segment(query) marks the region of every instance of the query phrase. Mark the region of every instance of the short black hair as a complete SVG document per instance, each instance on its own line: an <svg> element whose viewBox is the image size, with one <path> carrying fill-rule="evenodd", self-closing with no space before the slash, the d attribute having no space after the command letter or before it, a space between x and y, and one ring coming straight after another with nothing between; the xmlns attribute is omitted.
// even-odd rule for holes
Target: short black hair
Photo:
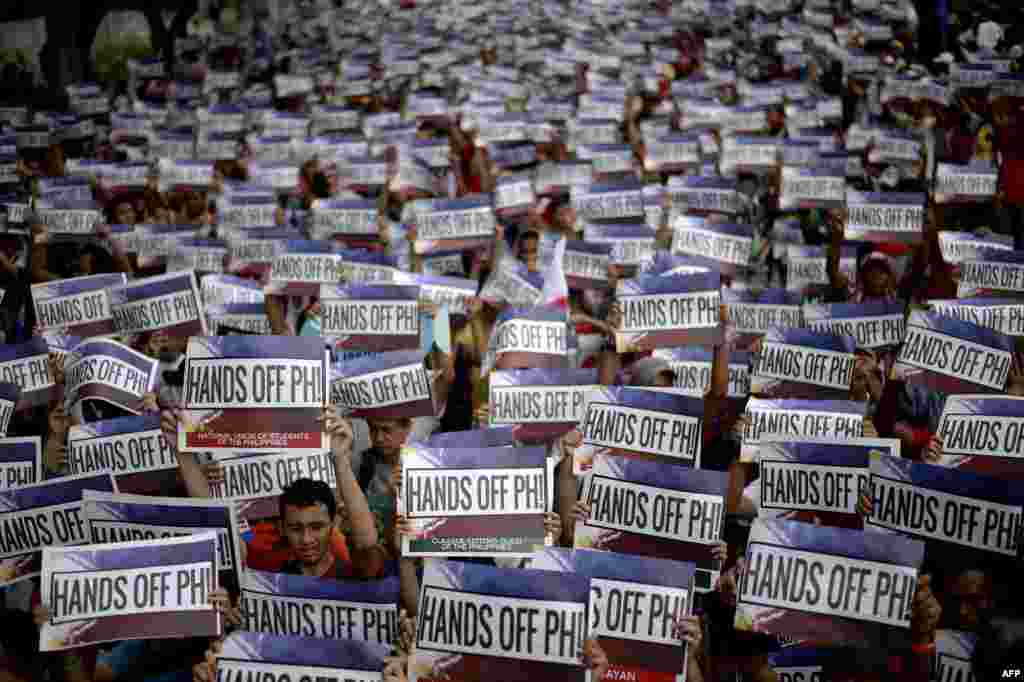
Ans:
<svg viewBox="0 0 1024 682"><path fill-rule="evenodd" d="M321 481L315 481L309 478L301 478L295 480L282 491L279 500L279 510L282 521L284 520L286 505L300 508L314 506L321 504L325 506L331 520L335 518L337 510L337 503L333 492L327 484Z"/></svg>

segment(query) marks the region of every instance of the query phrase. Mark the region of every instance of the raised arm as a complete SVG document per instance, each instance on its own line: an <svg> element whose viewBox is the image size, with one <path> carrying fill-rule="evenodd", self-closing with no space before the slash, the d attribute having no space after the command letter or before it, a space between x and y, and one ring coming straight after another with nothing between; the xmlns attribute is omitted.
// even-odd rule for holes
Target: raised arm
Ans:
<svg viewBox="0 0 1024 682"><path fill-rule="evenodd" d="M334 454L337 491L347 511L351 526L351 536L356 550L366 549L376 546L379 541L376 521L352 468L351 459L354 437L351 425L348 420L340 416L334 408L326 408L324 412L324 431L330 435L332 453Z"/></svg>

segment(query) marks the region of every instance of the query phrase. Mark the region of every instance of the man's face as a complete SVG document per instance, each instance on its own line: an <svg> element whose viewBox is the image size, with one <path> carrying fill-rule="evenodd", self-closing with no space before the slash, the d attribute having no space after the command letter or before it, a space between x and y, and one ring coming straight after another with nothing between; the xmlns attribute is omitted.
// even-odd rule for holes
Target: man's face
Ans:
<svg viewBox="0 0 1024 682"><path fill-rule="evenodd" d="M130 225L135 223L135 210L130 202L121 202L116 206L115 213L115 218L116 224Z"/></svg>
<svg viewBox="0 0 1024 682"><path fill-rule="evenodd" d="M297 559L305 566L313 566L319 563L328 551L332 520L325 505L320 503L314 505L301 507L285 505L284 534L289 546L293 551Z"/></svg>
<svg viewBox="0 0 1024 682"><path fill-rule="evenodd" d="M368 424L372 445L380 453L389 455L397 453L405 443L411 427L398 420L368 420Z"/></svg>
<svg viewBox="0 0 1024 682"><path fill-rule="evenodd" d="M536 271L538 262L539 242L536 238L523 239L520 248L520 258L527 266L530 271Z"/></svg>
<svg viewBox="0 0 1024 682"><path fill-rule="evenodd" d="M948 598L950 614L954 627L961 630L970 631L977 631L983 623L985 613L990 608L991 598L986 577L983 572L975 570L968 570L957 576L950 587Z"/></svg>

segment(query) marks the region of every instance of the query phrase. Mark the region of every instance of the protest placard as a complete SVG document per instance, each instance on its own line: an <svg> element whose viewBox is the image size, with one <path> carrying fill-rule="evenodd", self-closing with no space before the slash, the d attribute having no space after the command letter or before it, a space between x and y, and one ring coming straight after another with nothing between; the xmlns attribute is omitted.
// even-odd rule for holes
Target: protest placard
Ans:
<svg viewBox="0 0 1024 682"><path fill-rule="evenodd" d="M343 248L338 251L338 275L341 280L354 284L386 284L394 282L400 271L398 267L399 259L381 252L369 250L361 246L357 248ZM362 246L372 247L373 243L366 243ZM356 244L351 241L346 243Z"/></svg>
<svg viewBox="0 0 1024 682"><path fill-rule="evenodd" d="M586 392L598 385L598 373L596 369L522 369L506 371L492 371L489 377L489 417L491 426L510 425L515 427L516 437L522 441L550 440L567 432L583 419Z"/></svg>
<svg viewBox="0 0 1024 682"><path fill-rule="evenodd" d="M21 391L17 384L0 380L0 434L6 434L12 417L19 401Z"/></svg>
<svg viewBox="0 0 1024 682"><path fill-rule="evenodd" d="M586 223L584 229L584 240L589 243L611 246L610 260L613 265L636 266L642 265L651 259L656 251L656 231L644 223Z"/></svg>
<svg viewBox="0 0 1024 682"><path fill-rule="evenodd" d="M790 399L848 399L856 360L854 338L850 336L820 333L804 329L787 329L773 328L764 335L759 353L755 354L751 372L751 392L763 397Z"/></svg>
<svg viewBox="0 0 1024 682"><path fill-rule="evenodd" d="M645 276L663 275L668 276L689 275L693 274L717 272L717 268L712 267L704 260L697 257L670 253L664 250L656 250L651 259L641 264L639 274Z"/></svg>
<svg viewBox="0 0 1024 682"><path fill-rule="evenodd" d="M159 491L173 488L177 484L178 461L171 443L168 443L161 430L159 413L122 417L71 426L68 433L67 454L68 471L73 475L107 473L114 474L119 491L137 494L155 494Z"/></svg>
<svg viewBox="0 0 1024 682"><path fill-rule="evenodd" d="M425 365L426 353L422 351L395 351L335 364L332 368L330 401L358 418L390 418L424 416L433 416L435 412L431 377Z"/></svg>
<svg viewBox="0 0 1024 682"><path fill-rule="evenodd" d="M67 358L65 366L65 407L70 411L83 400L99 400L136 414L143 410L143 399L146 394L152 392L156 384L159 362L114 341L105 339L85 340L74 348Z"/></svg>
<svg viewBox="0 0 1024 682"><path fill-rule="evenodd" d="M112 334L114 330L109 301L106 289L127 283L127 277L122 273L102 275L92 275L36 284L31 287L33 303L38 323L44 330L59 329L71 334L82 337L103 336Z"/></svg>
<svg viewBox="0 0 1024 682"><path fill-rule="evenodd" d="M460 277L419 274L411 274L402 272L397 275L394 283L411 286L419 288L419 297L421 301L427 301L437 306L445 306L451 315L469 315L470 307L470 300L476 296L478 285L476 281Z"/></svg>
<svg viewBox="0 0 1024 682"><path fill-rule="evenodd" d="M712 213L735 214L740 212L742 203L735 179L708 175L692 176L677 176L670 176L666 189L673 206L678 207L686 213L693 215L704 215Z"/></svg>
<svg viewBox="0 0 1024 682"><path fill-rule="evenodd" d="M844 207L846 199L846 184L845 173L837 173L831 169L823 168L784 166L782 170L782 179L779 200L780 210L791 210L811 208L829 209Z"/></svg>
<svg viewBox="0 0 1024 682"><path fill-rule="evenodd" d="M609 268L611 260L612 245L573 240L566 241L563 269L569 286L576 289L584 289L607 288Z"/></svg>
<svg viewBox="0 0 1024 682"><path fill-rule="evenodd" d="M220 582L235 586L242 569L237 514L233 504L225 501L111 493L86 490L83 494L83 513L86 519L91 542L96 544L159 539L199 534L208 531L215 531L217 542L217 569L220 574Z"/></svg>
<svg viewBox="0 0 1024 682"><path fill-rule="evenodd" d="M574 547L694 562L697 567L695 588L706 591L712 588L720 563L712 558L711 548L721 540L724 525L726 492L729 475L720 472L688 468L661 462L652 462L601 454L596 460L583 492L583 499L592 507L586 522L576 524Z"/></svg>
<svg viewBox="0 0 1024 682"><path fill-rule="evenodd" d="M491 335L488 353L493 355L496 365L500 364L499 369L530 368L564 368L568 366L569 344L569 326L567 322L565 311L555 306L534 306L530 307L508 307L499 314Z"/></svg>
<svg viewBox="0 0 1024 682"><path fill-rule="evenodd" d="M945 300L929 300L927 303L929 310L943 316L967 321L1009 336L1018 337L1024 336L1024 300L1009 298L968 297Z"/></svg>
<svg viewBox="0 0 1024 682"><path fill-rule="evenodd" d="M539 165L536 172L535 189L538 195L565 194L573 185L590 183L593 174L591 161L566 161L564 162L546 162Z"/></svg>
<svg viewBox="0 0 1024 682"><path fill-rule="evenodd" d="M921 242L924 236L925 198L923 193L877 192L861 192L853 190L846 190L847 218L844 233L846 239L859 241L917 243Z"/></svg>
<svg viewBox="0 0 1024 682"><path fill-rule="evenodd" d="M735 176L739 173L750 173L765 172L776 167L782 154L782 147L777 137L765 135L736 135L734 136L725 136L722 140L719 162L719 170L722 176Z"/></svg>
<svg viewBox="0 0 1024 682"><path fill-rule="evenodd" d="M650 675L675 682L686 682L687 645L675 633L675 624L691 612L693 579L695 566L691 563L579 549L545 548L534 556L531 568L575 574L590 578L590 597L588 607L588 637L597 638L609 660L609 679L647 679Z"/></svg>
<svg viewBox="0 0 1024 682"><path fill-rule="evenodd" d="M49 361L49 346L46 340L37 336L23 343L17 344L7 344L0 347L0 382L15 385L19 391L15 409L18 411L45 404L59 396L59 387L54 383ZM9 389L4 396L10 398Z"/></svg>
<svg viewBox="0 0 1024 682"><path fill-rule="evenodd" d="M311 210L311 221L309 227L311 237L316 240L332 239L338 236L347 237L375 237L378 233L377 202L360 199L319 199L313 203Z"/></svg>
<svg viewBox="0 0 1024 682"><path fill-rule="evenodd" d="M769 288L757 291L726 288L722 290L722 302L728 309L729 321L735 328L738 335L736 347L745 349L750 347L754 340L776 327L783 328L799 328L804 326L803 313L800 303L801 297L799 293L776 288Z"/></svg>
<svg viewBox="0 0 1024 682"><path fill-rule="evenodd" d="M489 427L464 431L438 432L426 438L423 444L428 447L435 448L453 447L476 448L511 447L515 445L514 431L512 427Z"/></svg>
<svg viewBox="0 0 1024 682"><path fill-rule="evenodd" d="M699 467L702 439L703 401L689 397L636 388L602 386L587 392L585 416L578 427L582 435L582 443L576 450L574 457L574 470L578 475L589 469L597 454L606 453Z"/></svg>
<svg viewBox="0 0 1024 682"><path fill-rule="evenodd" d="M205 305L225 305L235 303L263 303L264 297L263 288L258 282L229 275L212 273L205 275L201 278L201 297Z"/></svg>
<svg viewBox="0 0 1024 682"><path fill-rule="evenodd" d="M321 286L319 296L321 303L321 332L323 336L330 338L334 347L349 350L360 350L382 352L415 349L419 347L420 329L419 300L419 287L413 286L378 285L325 285Z"/></svg>
<svg viewBox="0 0 1024 682"><path fill-rule="evenodd" d="M243 682L255 680L286 682L293 680L300 682L381 682L386 657L390 654L390 647L382 644L353 640L330 640L239 631L231 634L225 639L216 659L218 682Z"/></svg>
<svg viewBox="0 0 1024 682"><path fill-rule="evenodd" d="M581 219L589 221L640 217L644 215L643 204L642 184L635 179L624 183L604 183L584 185L574 185L571 189L571 205Z"/></svg>
<svg viewBox="0 0 1024 682"><path fill-rule="evenodd" d="M786 274L786 290L809 296L819 296L826 295L831 285L827 264L826 248L822 246L808 246L789 243L785 248ZM856 286L858 267L856 247L842 245L840 249L839 272L847 278L851 286Z"/></svg>
<svg viewBox="0 0 1024 682"><path fill-rule="evenodd" d="M942 440L942 464L985 475L996 476L1015 481L1024 481L1024 398L1004 395L949 395L945 400L936 435Z"/></svg>
<svg viewBox="0 0 1024 682"><path fill-rule="evenodd" d="M115 331L120 334L133 334L162 330L171 335L187 336L207 334L207 329L194 272L175 272L133 280L125 285L113 287L108 290Z"/></svg>
<svg viewBox="0 0 1024 682"><path fill-rule="evenodd" d="M867 491L870 477L869 460L872 452L899 453L899 440L857 438L842 442L824 439L801 440L766 436L759 447L758 506L760 515L777 516L808 522L817 522L826 526L863 529L863 524L856 507L860 494Z"/></svg>
<svg viewBox="0 0 1024 682"><path fill-rule="evenodd" d="M936 544L952 545L961 559L965 552L978 553L978 559L993 554L1009 559L1012 566L1020 553L1024 511L1024 494L1018 482L974 473L959 469L891 457L878 453L871 457L871 515L864 521L867 529L892 532L929 542L930 547Z"/></svg>
<svg viewBox="0 0 1024 682"><path fill-rule="evenodd" d="M42 457L42 440L40 436L16 437L0 438L0 491L36 484L40 482L43 474Z"/></svg>
<svg viewBox="0 0 1024 682"><path fill-rule="evenodd" d="M915 309L909 314L905 339L893 368L893 376L906 382L921 385L941 393L968 393L977 392L1000 393L1005 389L1012 359L1013 341L1011 337L969 322Z"/></svg>
<svg viewBox="0 0 1024 682"><path fill-rule="evenodd" d="M326 447L322 426L318 421L327 402L328 355L320 337L231 336L227 337L191 337L188 345L184 392L184 411L179 423L178 448L180 452L217 451L281 452L285 451L316 452Z"/></svg>
<svg viewBox="0 0 1024 682"><path fill-rule="evenodd" d="M673 238L671 249L672 253L690 256L727 276L735 276L738 269L746 268L749 264L753 240L753 229L750 225L714 222L707 222L703 218L681 214L672 222Z"/></svg>
<svg viewBox="0 0 1024 682"><path fill-rule="evenodd" d="M977 633L945 629L938 629L935 634L935 644L936 648L933 671L933 679L937 682L974 682L975 678L972 662L977 641Z"/></svg>
<svg viewBox="0 0 1024 682"><path fill-rule="evenodd" d="M710 387L713 361L713 352L710 348L692 347L669 349L656 349L651 356L668 361L674 374L673 391L689 397L702 398L706 395ZM750 381L749 369L752 358L751 353L744 351L733 351L729 353L727 397L737 401L745 401L749 394Z"/></svg>
<svg viewBox="0 0 1024 682"><path fill-rule="evenodd" d="M812 644L799 644L784 647L777 652L769 656L769 664L778 677L778 682L826 682L824 669L831 657L836 651L836 647L819 647Z"/></svg>
<svg viewBox="0 0 1024 682"><path fill-rule="evenodd" d="M89 542L85 518L82 512L82 495L84 490L117 491L111 474L61 477L44 482L0 491L0 586L39 576L42 548L47 547L84 544Z"/></svg>
<svg viewBox="0 0 1024 682"><path fill-rule="evenodd" d="M536 304L540 298L543 285L543 277L538 273L533 273L529 271L525 264L513 258L505 257L500 260L480 290L479 297L486 302L496 305L507 303L512 305L527 306Z"/></svg>
<svg viewBox="0 0 1024 682"><path fill-rule="evenodd" d="M850 439L862 437L867 407L865 402L829 400L785 400L750 398L747 403L745 416L746 422L741 445L741 461L748 462L757 461L759 450L763 437L770 435L774 437L787 436L795 440L810 438Z"/></svg>
<svg viewBox="0 0 1024 682"><path fill-rule="evenodd" d="M747 546L745 574L740 582L734 627L739 630L777 634L819 642L853 646L885 647L908 646L911 612L924 551L924 542L888 534L828 527L788 520L758 518L752 525Z"/></svg>
<svg viewBox="0 0 1024 682"><path fill-rule="evenodd" d="M416 216L416 237L413 248L418 255L440 251L456 249L471 249L491 242L494 237L496 226L496 218L493 208L493 197L489 194L477 194L455 199L439 200L433 203L430 210Z"/></svg>
<svg viewBox="0 0 1024 682"><path fill-rule="evenodd" d="M990 161L976 161L964 165L949 163L937 163L935 170L933 194L935 202L940 204L989 202L997 191L998 181L998 166Z"/></svg>
<svg viewBox="0 0 1024 682"><path fill-rule="evenodd" d="M372 581L325 580L317 577L247 570L242 574L240 606L243 620L242 629L255 633L334 640L355 640L390 646L399 637L398 622L399 577L394 576Z"/></svg>
<svg viewBox="0 0 1024 682"><path fill-rule="evenodd" d="M61 201L56 205L38 208L39 220L46 225L50 233L57 235L68 235L79 238L95 234L96 226L103 222L103 214L98 204L90 198L86 200Z"/></svg>
<svg viewBox="0 0 1024 682"><path fill-rule="evenodd" d="M820 304L804 304L803 309L803 317L808 328L814 332L825 334L853 337L858 349L874 349L901 344L905 333L905 305L901 302L879 302Z"/></svg>
<svg viewBox="0 0 1024 682"><path fill-rule="evenodd" d="M412 446L402 449L402 494L397 503L398 512L410 520L414 533L403 538L402 556L445 557L527 557L546 544L544 514L552 509L554 493L554 459L547 459L544 447L510 448L431 448Z"/></svg>
<svg viewBox="0 0 1024 682"><path fill-rule="evenodd" d="M960 266L960 279L958 291L958 298L978 295L1019 299L1024 297L1024 252L995 249L984 249L976 257L962 262Z"/></svg>
<svg viewBox="0 0 1024 682"><path fill-rule="evenodd" d="M216 536L212 531L186 537L90 545L86 547L47 547L43 552L41 603L48 608L50 619L40 628L40 651L58 651L113 641L189 637L218 637L222 632L222 619L209 600L209 595L218 588Z"/></svg>
<svg viewBox="0 0 1024 682"><path fill-rule="evenodd" d="M619 281L615 296L623 316L616 332L617 352L634 352L666 347L675 347L694 344L713 345L720 342L722 333L720 322L720 274L716 272L668 276L645 276Z"/></svg>
<svg viewBox="0 0 1024 682"><path fill-rule="evenodd" d="M458 562L435 560L426 563L417 617L417 643L409 664L410 682L463 682L491 678L517 682L550 679L584 682L586 673L579 655L586 636L586 615L590 581L583 576L528 569L509 569Z"/></svg>
<svg viewBox="0 0 1024 682"><path fill-rule="evenodd" d="M943 230L938 233L940 250L944 261L952 265L956 266L968 261L978 260L989 250L1003 251L1013 251L1013 242L1009 235L991 234L985 235L968 232L949 230Z"/></svg>
<svg viewBox="0 0 1024 682"><path fill-rule="evenodd" d="M264 289L267 294L294 296L315 296L319 294L321 284L336 284L340 279L340 259L337 245L329 241L289 240L273 260L269 277L270 281Z"/></svg>
<svg viewBox="0 0 1024 682"><path fill-rule="evenodd" d="M259 272L267 271L275 258L283 251L285 243L289 240L301 238L301 233L292 228L272 227L239 227L237 228L222 228L221 233L227 241L227 260L223 268L229 272L240 272L244 270Z"/></svg>
<svg viewBox="0 0 1024 682"><path fill-rule="evenodd" d="M252 522L265 519L278 517L280 513L279 497L283 490L297 479L304 478L325 483L332 488L336 487L335 457L332 452L304 453L240 454L228 452L213 454L214 460L220 465L223 472L223 480L209 485L213 499L233 501L240 516Z"/></svg>
<svg viewBox="0 0 1024 682"><path fill-rule="evenodd" d="M272 335L272 330L265 304L261 303L232 303L221 305L206 305L205 312L209 321L209 327L221 336L236 335Z"/></svg>

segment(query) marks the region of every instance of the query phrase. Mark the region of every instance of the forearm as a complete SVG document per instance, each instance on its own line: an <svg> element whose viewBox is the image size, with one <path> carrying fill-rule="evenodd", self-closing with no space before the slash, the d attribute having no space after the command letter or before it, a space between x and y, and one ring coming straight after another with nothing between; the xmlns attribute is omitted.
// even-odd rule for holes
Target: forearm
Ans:
<svg viewBox="0 0 1024 682"><path fill-rule="evenodd" d="M190 497L202 499L213 497L208 480L194 453L176 453L179 466L179 470L187 491Z"/></svg>
<svg viewBox="0 0 1024 682"><path fill-rule="evenodd" d="M415 618L417 614L417 610L419 594L419 584L416 569L416 564L414 559L402 557L399 562L400 594L401 605L410 617Z"/></svg>
<svg viewBox="0 0 1024 682"><path fill-rule="evenodd" d="M600 352L599 363L599 376L598 380L601 385L611 386L615 384L616 378L621 367L621 359L618 354L610 350L605 350Z"/></svg>
<svg viewBox="0 0 1024 682"><path fill-rule="evenodd" d="M359 485L351 466L348 456L339 456L335 454L335 461L337 490L348 513L351 525L351 537L355 548L368 548L378 544L378 534L375 518L369 507L367 500Z"/></svg>
<svg viewBox="0 0 1024 682"><path fill-rule="evenodd" d="M33 283L39 283L53 281L61 278L50 272L46 269L47 257L47 246L44 244L37 244L32 246L31 257L31 275Z"/></svg>
<svg viewBox="0 0 1024 682"><path fill-rule="evenodd" d="M559 508L562 525L562 545L571 547L574 543L574 523L573 510L577 497L577 483L576 478L573 474L573 460L567 456L558 466L558 494Z"/></svg>
<svg viewBox="0 0 1024 682"><path fill-rule="evenodd" d="M286 318L283 298L279 296L267 295L264 303L273 334L285 336L290 335Z"/></svg>

